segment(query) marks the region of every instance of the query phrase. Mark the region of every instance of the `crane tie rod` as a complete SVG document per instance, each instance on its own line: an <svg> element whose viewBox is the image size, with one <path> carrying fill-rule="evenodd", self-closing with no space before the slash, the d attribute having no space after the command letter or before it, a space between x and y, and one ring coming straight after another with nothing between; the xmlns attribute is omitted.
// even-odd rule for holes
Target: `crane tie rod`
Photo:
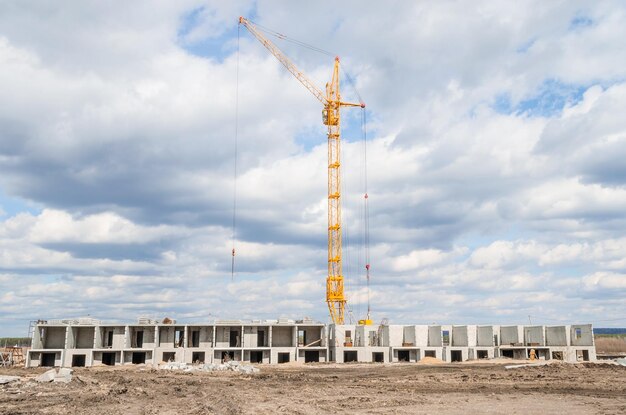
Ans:
<svg viewBox="0 0 626 415"><path fill-rule="evenodd" d="M263 26L251 20L247 20L253 24L261 31L277 38L297 45L328 56L335 56L337 55L330 52L320 48L290 37Z"/></svg>

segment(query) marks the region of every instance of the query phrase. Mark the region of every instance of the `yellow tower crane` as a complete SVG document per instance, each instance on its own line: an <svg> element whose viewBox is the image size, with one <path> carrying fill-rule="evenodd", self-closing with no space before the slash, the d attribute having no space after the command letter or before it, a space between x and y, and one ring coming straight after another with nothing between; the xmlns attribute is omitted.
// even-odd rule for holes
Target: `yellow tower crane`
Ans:
<svg viewBox="0 0 626 415"><path fill-rule="evenodd" d="M335 58L331 81L327 83L325 93L312 82L280 49L264 36L256 25L244 17L239 17L239 23L243 26L266 47L292 75L297 78L323 105L322 116L323 123L328 129L328 272L326 290L326 299L333 324L344 324L346 301L344 293L344 279L342 271L342 237L341 214L340 136L340 107L365 107L364 103L358 103L342 102L339 85L339 57Z"/></svg>

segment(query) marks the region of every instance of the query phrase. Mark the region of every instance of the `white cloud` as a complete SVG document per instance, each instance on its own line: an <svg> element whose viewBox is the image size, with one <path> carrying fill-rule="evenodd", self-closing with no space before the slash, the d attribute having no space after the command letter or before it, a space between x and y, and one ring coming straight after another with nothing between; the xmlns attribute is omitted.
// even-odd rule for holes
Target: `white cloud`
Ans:
<svg viewBox="0 0 626 415"><path fill-rule="evenodd" d="M35 213L0 214L0 281L20 281L0 299L0 325L16 333L26 316L37 318L87 314L123 319L135 313L197 319L213 316L242 318L310 315L326 320L324 297L326 266L326 140L318 103L244 29L240 38L237 250L235 278L231 281L230 264L236 88L236 18L250 13L257 22L340 55L368 106L368 165L372 274L371 297L375 318L390 317L392 321L453 322L519 322L531 314L592 320L624 315L624 304L607 301L607 293L622 295L625 263L626 149L623 109L626 104L626 52L623 47L626 11L620 2L554 4L538 1L509 4L474 2L466 8L452 2L378 4L353 1L291 4L267 0L228 2L190 0L181 2L134 2L123 7L75 4L58 14L51 7L23 2L0 5L0 195L23 200ZM363 220L363 147L358 129L359 110L344 112L344 200L345 272L353 313L360 318L367 299L364 277ZM321 87L330 75L332 59L279 43ZM355 94L344 80L343 98L354 101ZM582 15L590 24L576 26L572 21Z"/></svg>
<svg viewBox="0 0 626 415"><path fill-rule="evenodd" d="M597 272L590 275L586 276L583 280L585 288L592 290L599 289L605 289L622 290L626 288L626 274L622 274L606 272Z"/></svg>

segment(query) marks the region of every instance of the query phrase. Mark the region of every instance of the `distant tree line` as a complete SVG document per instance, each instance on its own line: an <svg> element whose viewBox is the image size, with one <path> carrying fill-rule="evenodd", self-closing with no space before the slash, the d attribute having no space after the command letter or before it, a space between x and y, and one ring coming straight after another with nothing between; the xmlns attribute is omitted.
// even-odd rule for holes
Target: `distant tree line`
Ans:
<svg viewBox="0 0 626 415"><path fill-rule="evenodd" d="M29 347L31 344L31 339L27 337L3 337L1 338L0 339L0 348L17 346L20 347Z"/></svg>

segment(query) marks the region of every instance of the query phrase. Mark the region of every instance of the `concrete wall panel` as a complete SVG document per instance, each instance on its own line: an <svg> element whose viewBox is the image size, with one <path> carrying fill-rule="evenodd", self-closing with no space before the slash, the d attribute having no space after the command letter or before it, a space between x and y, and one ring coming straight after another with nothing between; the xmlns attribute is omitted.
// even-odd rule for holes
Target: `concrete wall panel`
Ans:
<svg viewBox="0 0 626 415"><path fill-rule="evenodd" d="M428 329L428 346L433 347L441 347L442 345L442 330L441 326L429 326Z"/></svg>
<svg viewBox="0 0 626 415"><path fill-rule="evenodd" d="M523 342L519 335L519 331L518 326L501 326L500 329L500 344L508 346L512 344L522 343Z"/></svg>
<svg viewBox="0 0 626 415"><path fill-rule="evenodd" d="M545 346L544 331L544 326L524 326L524 341L525 345L529 346L535 344L541 346Z"/></svg>
<svg viewBox="0 0 626 415"><path fill-rule="evenodd" d="M493 326L477 326L477 346L490 347L494 346L494 335Z"/></svg>
<svg viewBox="0 0 626 415"><path fill-rule="evenodd" d="M43 349L61 349L65 348L66 334L66 327L48 327L44 329Z"/></svg>
<svg viewBox="0 0 626 415"><path fill-rule="evenodd" d="M551 327L546 327L545 336L546 334L546 346L567 346L568 342L567 341L567 328L564 326L553 326Z"/></svg>
<svg viewBox="0 0 626 415"><path fill-rule="evenodd" d="M594 346L594 340L592 326L591 324L585 324L583 325L571 325L571 332L570 336L571 340L571 345L576 346Z"/></svg>
<svg viewBox="0 0 626 415"><path fill-rule="evenodd" d="M468 326L453 326L451 334L451 343L450 343L452 347L468 347Z"/></svg>

